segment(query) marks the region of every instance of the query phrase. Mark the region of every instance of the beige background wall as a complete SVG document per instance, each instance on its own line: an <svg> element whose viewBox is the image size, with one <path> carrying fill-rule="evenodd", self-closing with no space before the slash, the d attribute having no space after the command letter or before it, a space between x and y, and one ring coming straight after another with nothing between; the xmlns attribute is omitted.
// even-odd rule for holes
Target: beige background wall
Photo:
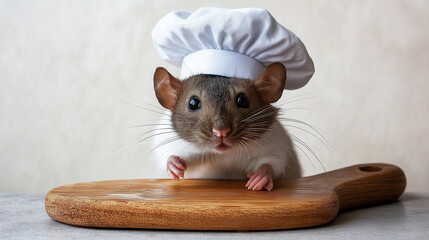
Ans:
<svg viewBox="0 0 429 240"><path fill-rule="evenodd" d="M346 1L338 0L320 1L166 1L26 1L0 0L0 191L23 192L44 192L55 186L74 182L137 177L155 177L153 159L144 157L151 145L145 143L135 147L124 157L125 151L110 155L123 147L134 143L139 135L150 128L129 129L125 127L158 119L159 115L133 106L146 106L134 98L156 104L151 81L155 66L165 66L177 75L179 71L161 60L152 47L150 33L157 20L168 12L178 9L192 11L201 6L244 7L262 7L268 9L279 22L296 33L304 42L316 65L316 74L307 86L294 92L285 92L282 102L295 95L305 99L286 106L311 110L287 110L288 116L303 120L315 126L333 146L328 149L306 132L294 131L315 151L327 170L363 162L388 162L402 167L408 176L408 191L429 191L429 144L428 109L429 99L429 1ZM313 156L314 168L301 154L307 175L323 171Z"/></svg>

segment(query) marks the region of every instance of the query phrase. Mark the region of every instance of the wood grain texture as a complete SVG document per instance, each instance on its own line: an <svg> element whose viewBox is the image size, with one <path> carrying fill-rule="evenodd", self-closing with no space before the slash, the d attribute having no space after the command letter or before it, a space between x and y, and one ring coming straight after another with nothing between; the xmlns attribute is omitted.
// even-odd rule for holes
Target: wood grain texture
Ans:
<svg viewBox="0 0 429 240"><path fill-rule="evenodd" d="M273 191L251 191L244 187L246 181L202 180L185 180L177 181L164 179L128 180L105 181L73 184L52 189L46 194L45 207L48 215L55 220L73 225L97 227L120 228L180 229L193 230L262 230L299 228L320 225L329 222L335 218L339 210L344 210L378 204L396 200L404 191L406 184L405 176L402 170L396 166L385 164L364 164L349 167L313 176L275 182Z"/></svg>

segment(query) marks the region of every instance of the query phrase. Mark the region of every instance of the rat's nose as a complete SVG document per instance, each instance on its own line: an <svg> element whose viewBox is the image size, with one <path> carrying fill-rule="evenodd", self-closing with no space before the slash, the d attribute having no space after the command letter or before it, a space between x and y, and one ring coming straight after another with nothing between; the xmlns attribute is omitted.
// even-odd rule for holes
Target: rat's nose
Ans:
<svg viewBox="0 0 429 240"><path fill-rule="evenodd" d="M230 128L221 129L213 128L213 130L212 131L214 136L219 137L225 137L229 135L231 130L230 129Z"/></svg>

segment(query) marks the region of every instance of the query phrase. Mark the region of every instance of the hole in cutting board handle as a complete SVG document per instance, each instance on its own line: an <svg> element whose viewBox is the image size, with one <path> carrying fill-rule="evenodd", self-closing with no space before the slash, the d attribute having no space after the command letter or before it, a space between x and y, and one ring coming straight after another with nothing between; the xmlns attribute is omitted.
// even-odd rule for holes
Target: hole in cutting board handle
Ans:
<svg viewBox="0 0 429 240"><path fill-rule="evenodd" d="M368 172L377 172L382 170L382 168L375 166L361 166L363 167L359 167L360 172L361 171Z"/></svg>

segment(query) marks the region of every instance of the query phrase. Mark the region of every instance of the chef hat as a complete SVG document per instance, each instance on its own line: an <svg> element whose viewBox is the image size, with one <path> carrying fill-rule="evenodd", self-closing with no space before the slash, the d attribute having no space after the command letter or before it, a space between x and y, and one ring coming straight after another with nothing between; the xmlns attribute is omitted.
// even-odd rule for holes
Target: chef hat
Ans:
<svg viewBox="0 0 429 240"><path fill-rule="evenodd" d="M229 9L209 7L199 9L193 13L175 11L168 14L159 21L152 32L152 38L156 50L163 59L181 68L181 80L197 74L207 74L254 79L263 72L266 66L275 62L281 62L286 68L287 74L286 89L296 89L305 85L310 79L314 72L314 65L304 45L296 35L279 24L270 14L267 10L258 8Z"/></svg>

